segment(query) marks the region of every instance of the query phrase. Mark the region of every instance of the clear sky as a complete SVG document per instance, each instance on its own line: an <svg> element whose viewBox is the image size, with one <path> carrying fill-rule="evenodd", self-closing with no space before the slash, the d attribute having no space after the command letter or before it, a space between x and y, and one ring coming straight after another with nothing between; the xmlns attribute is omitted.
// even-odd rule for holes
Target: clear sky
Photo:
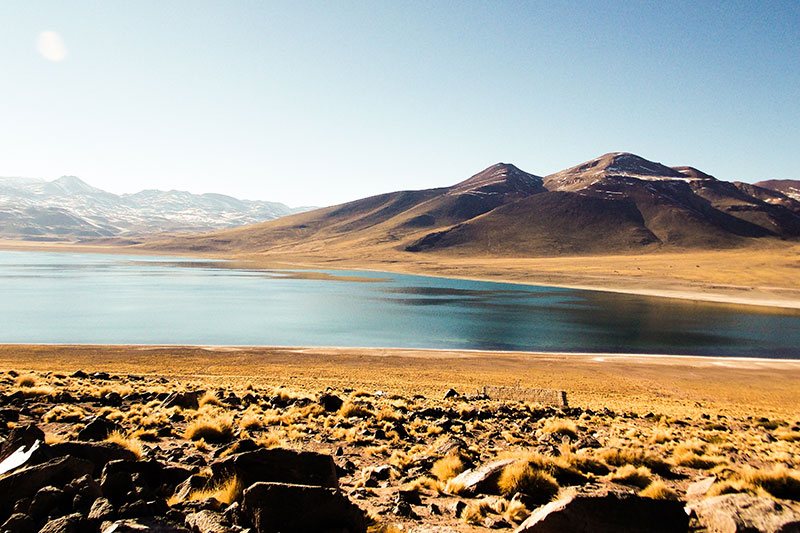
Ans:
<svg viewBox="0 0 800 533"><path fill-rule="evenodd" d="M770 178L800 178L800 1L714 2L643 1L595 2L297 1L52 1L6 0L0 4L0 175L55 178L69 173L116 194L153 188L225 193L244 198L281 201L293 205L327 205L382 192L450 185L502 160L538 175L551 173L611 151L629 151L669 165L692 165L725 180L755 181Z"/></svg>

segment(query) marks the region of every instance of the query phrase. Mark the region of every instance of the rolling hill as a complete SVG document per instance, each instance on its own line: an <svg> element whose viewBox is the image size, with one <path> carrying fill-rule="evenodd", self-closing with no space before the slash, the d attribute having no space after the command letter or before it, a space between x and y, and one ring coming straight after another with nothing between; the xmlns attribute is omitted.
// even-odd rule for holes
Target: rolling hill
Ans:
<svg viewBox="0 0 800 533"><path fill-rule="evenodd" d="M611 153L543 178L501 162L451 187L389 193L245 227L195 236L181 237L148 244L151 249L229 253L374 254L380 251L500 256L542 256L694 248L705 249L730 248L761 238L800 238L800 203L782 193L753 185L722 181L691 167L668 167L628 153Z"/></svg>

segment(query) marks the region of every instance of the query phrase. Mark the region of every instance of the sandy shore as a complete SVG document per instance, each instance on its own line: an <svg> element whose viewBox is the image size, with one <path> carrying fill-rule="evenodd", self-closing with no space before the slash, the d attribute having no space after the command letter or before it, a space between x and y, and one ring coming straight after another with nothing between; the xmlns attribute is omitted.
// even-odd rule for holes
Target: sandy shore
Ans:
<svg viewBox="0 0 800 533"><path fill-rule="evenodd" d="M638 355L515 353L471 351L354 348L301 348L170 346L94 346L0 345L0 370L71 372L78 370L159 375L175 379L218 380L223 383L295 386L309 390L323 390L327 387L386 391L407 394L423 394L436 399L450 387L463 392L473 392L487 384L565 390L571 404L585 407L697 414L711 411L741 416L781 416L800 420L800 360L790 360Z"/></svg>

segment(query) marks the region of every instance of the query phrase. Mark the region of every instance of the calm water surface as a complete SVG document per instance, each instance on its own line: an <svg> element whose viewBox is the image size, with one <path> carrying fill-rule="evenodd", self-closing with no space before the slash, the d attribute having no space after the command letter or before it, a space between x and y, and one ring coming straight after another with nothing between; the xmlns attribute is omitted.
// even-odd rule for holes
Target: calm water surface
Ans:
<svg viewBox="0 0 800 533"><path fill-rule="evenodd" d="M171 258L16 252L0 252L0 343L188 344L306 346L356 346L689 354L800 358L800 311L760 313L748 308L598 292L366 272L327 272L339 279L305 279L290 271L271 271L225 267L222 263ZM346 280L369 277L371 282Z"/></svg>

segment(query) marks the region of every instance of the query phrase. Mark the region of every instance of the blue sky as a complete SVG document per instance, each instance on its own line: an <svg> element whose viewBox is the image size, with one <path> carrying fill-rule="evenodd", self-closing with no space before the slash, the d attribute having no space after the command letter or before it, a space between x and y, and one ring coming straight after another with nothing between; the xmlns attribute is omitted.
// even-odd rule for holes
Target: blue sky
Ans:
<svg viewBox="0 0 800 533"><path fill-rule="evenodd" d="M800 178L800 2L352 2L52 1L8 0L0 4L0 73L0 175L54 178L67 173L117 193L153 188L225 193L244 198L277 200L293 205L327 205L382 192L450 185L502 160L543 176L611 151L629 151L669 165L692 165L725 180L755 181L770 178ZM43 31L53 31L64 41L37 51L37 40Z"/></svg>

